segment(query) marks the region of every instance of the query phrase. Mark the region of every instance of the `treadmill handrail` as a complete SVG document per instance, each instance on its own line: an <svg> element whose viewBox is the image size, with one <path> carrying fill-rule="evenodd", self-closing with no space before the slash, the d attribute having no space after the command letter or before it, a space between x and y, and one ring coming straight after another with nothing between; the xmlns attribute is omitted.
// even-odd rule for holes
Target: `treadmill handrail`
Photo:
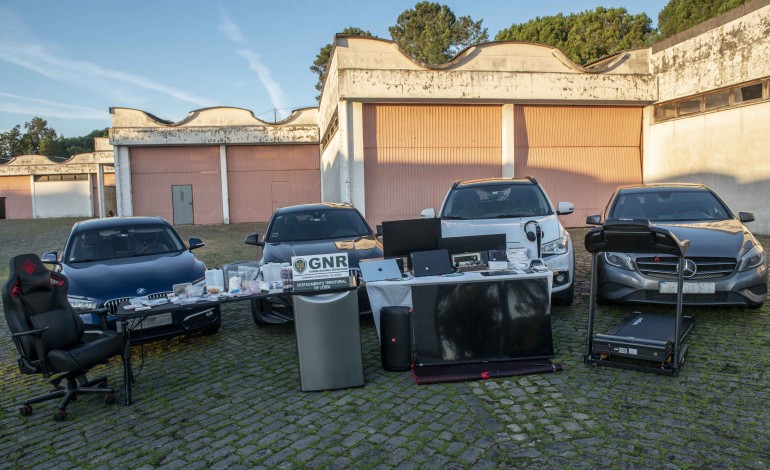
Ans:
<svg viewBox="0 0 770 470"><path fill-rule="evenodd" d="M652 225L648 219L607 219L604 225L592 228L585 236L585 247L588 252L593 253L611 251L615 252L634 253L668 254L684 258L690 246L689 240L680 241L678 237L670 230Z"/></svg>

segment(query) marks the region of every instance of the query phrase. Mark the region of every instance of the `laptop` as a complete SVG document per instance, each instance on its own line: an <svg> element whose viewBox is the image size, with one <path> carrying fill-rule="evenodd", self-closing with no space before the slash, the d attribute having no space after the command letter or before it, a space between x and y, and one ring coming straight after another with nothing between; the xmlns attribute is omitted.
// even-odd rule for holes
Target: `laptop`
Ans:
<svg viewBox="0 0 770 470"><path fill-rule="evenodd" d="M390 279L401 279L401 270L400 270L396 259L382 259L384 260L360 261L359 266L363 279L366 283Z"/></svg>
<svg viewBox="0 0 770 470"><path fill-rule="evenodd" d="M440 250L420 251L411 253L411 263L413 272L415 277L432 276L452 273L453 271L448 250L444 249Z"/></svg>

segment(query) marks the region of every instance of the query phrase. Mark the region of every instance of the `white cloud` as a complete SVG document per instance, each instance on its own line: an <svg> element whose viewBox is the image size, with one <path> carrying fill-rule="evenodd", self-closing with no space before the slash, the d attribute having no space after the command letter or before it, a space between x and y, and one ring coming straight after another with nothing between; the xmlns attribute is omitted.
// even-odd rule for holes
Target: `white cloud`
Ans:
<svg viewBox="0 0 770 470"><path fill-rule="evenodd" d="M258 79L267 92L271 100L273 107L282 110L288 108L286 95L281 86L273 77L272 71L262 62L259 54L247 48L240 48L235 52L246 59L250 70L256 72ZM236 24L231 20L229 15L225 9L220 6L220 21L219 28L229 40L243 46L247 42Z"/></svg>
<svg viewBox="0 0 770 470"><path fill-rule="evenodd" d="M57 81L77 85L87 85L93 90L109 96L119 96L124 94L118 83L131 85L165 94L184 101L203 107L214 106L214 102L191 93L168 86L145 77L106 68L91 62L61 58L51 54L42 46L37 44L4 43L0 45L0 59L29 69Z"/></svg>
<svg viewBox="0 0 770 470"><path fill-rule="evenodd" d="M249 65L249 69L257 73L257 77L264 87L271 99L274 108L281 109L287 108L286 96L280 84L273 78L271 70L266 67L261 61L259 55L247 49L237 50L237 54L247 59Z"/></svg>
<svg viewBox="0 0 770 470"><path fill-rule="evenodd" d="M75 109L66 105L60 105L60 107L41 105L27 105L0 101L0 112L32 116L36 116L52 118L61 118L87 120L104 119L109 120L110 117L108 111L103 111L85 108L79 109Z"/></svg>
<svg viewBox="0 0 770 470"><path fill-rule="evenodd" d="M4 92L0 92L0 97L18 101L16 102L0 102L0 112L33 116L88 120L101 119L110 119L109 112L107 109L101 110L30 97Z"/></svg>
<svg viewBox="0 0 770 470"><path fill-rule="evenodd" d="M231 41L238 43L244 44L246 42L240 30L236 24L232 21L227 12L221 5L220 8L220 21L219 28L222 33Z"/></svg>

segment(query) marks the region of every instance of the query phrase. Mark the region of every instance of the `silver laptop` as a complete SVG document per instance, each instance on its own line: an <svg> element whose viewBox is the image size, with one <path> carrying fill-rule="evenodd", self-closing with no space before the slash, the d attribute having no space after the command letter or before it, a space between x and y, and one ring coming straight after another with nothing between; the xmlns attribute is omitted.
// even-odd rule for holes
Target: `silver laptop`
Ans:
<svg viewBox="0 0 770 470"><path fill-rule="evenodd" d="M395 259L382 259L384 260L360 261L359 266L363 279L366 283L390 279L401 279L401 272Z"/></svg>

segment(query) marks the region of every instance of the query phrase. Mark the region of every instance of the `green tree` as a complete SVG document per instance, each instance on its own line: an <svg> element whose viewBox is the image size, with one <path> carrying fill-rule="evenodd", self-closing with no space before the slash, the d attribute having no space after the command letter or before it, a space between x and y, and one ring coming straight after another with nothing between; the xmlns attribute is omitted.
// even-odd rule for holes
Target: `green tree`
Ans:
<svg viewBox="0 0 770 470"><path fill-rule="evenodd" d="M661 11L658 16L658 28L660 32L661 38L669 37L692 27L721 14L744 3L747 0L670 0Z"/></svg>
<svg viewBox="0 0 770 470"><path fill-rule="evenodd" d="M325 77L327 73L332 48L332 44L327 44L320 49L313 64L309 69L319 77L315 87L317 91L322 92ZM368 37L374 37L371 32L362 29L357 27L346 27L338 34ZM320 93L315 97L320 103Z"/></svg>
<svg viewBox="0 0 770 470"><path fill-rule="evenodd" d="M21 125L17 125L7 132L0 133L0 161L6 161L12 158L23 154L21 139L22 138Z"/></svg>
<svg viewBox="0 0 770 470"><path fill-rule="evenodd" d="M81 153L94 152L94 139L98 137L107 137L110 129L106 128L99 130L95 130L84 136L67 138L62 136L60 139L63 147L64 147L66 156L69 157Z"/></svg>
<svg viewBox="0 0 770 470"><path fill-rule="evenodd" d="M482 28L482 19L475 23L468 15L457 18L450 8L445 5L424 1L416 4L414 8L403 12L398 18L396 24L388 29L392 38L410 57L427 64L441 64L446 62L456 55L462 49L488 40L487 28Z"/></svg>
<svg viewBox="0 0 770 470"><path fill-rule="evenodd" d="M561 14L547 17L538 17L526 23L514 25L497 33L495 40L505 40L535 42L559 48L565 55L578 64L586 64L623 50L651 45L656 37L656 32L652 27L652 21L644 12L636 15L629 14L625 8L610 8L598 7L594 10L590 10L565 16Z"/></svg>
<svg viewBox="0 0 770 470"><path fill-rule="evenodd" d="M35 117L24 125L25 131L21 139L22 150L24 154L37 155L47 155L54 156L61 155L61 147L58 142L58 136L55 130L49 127L47 121L39 117Z"/></svg>

